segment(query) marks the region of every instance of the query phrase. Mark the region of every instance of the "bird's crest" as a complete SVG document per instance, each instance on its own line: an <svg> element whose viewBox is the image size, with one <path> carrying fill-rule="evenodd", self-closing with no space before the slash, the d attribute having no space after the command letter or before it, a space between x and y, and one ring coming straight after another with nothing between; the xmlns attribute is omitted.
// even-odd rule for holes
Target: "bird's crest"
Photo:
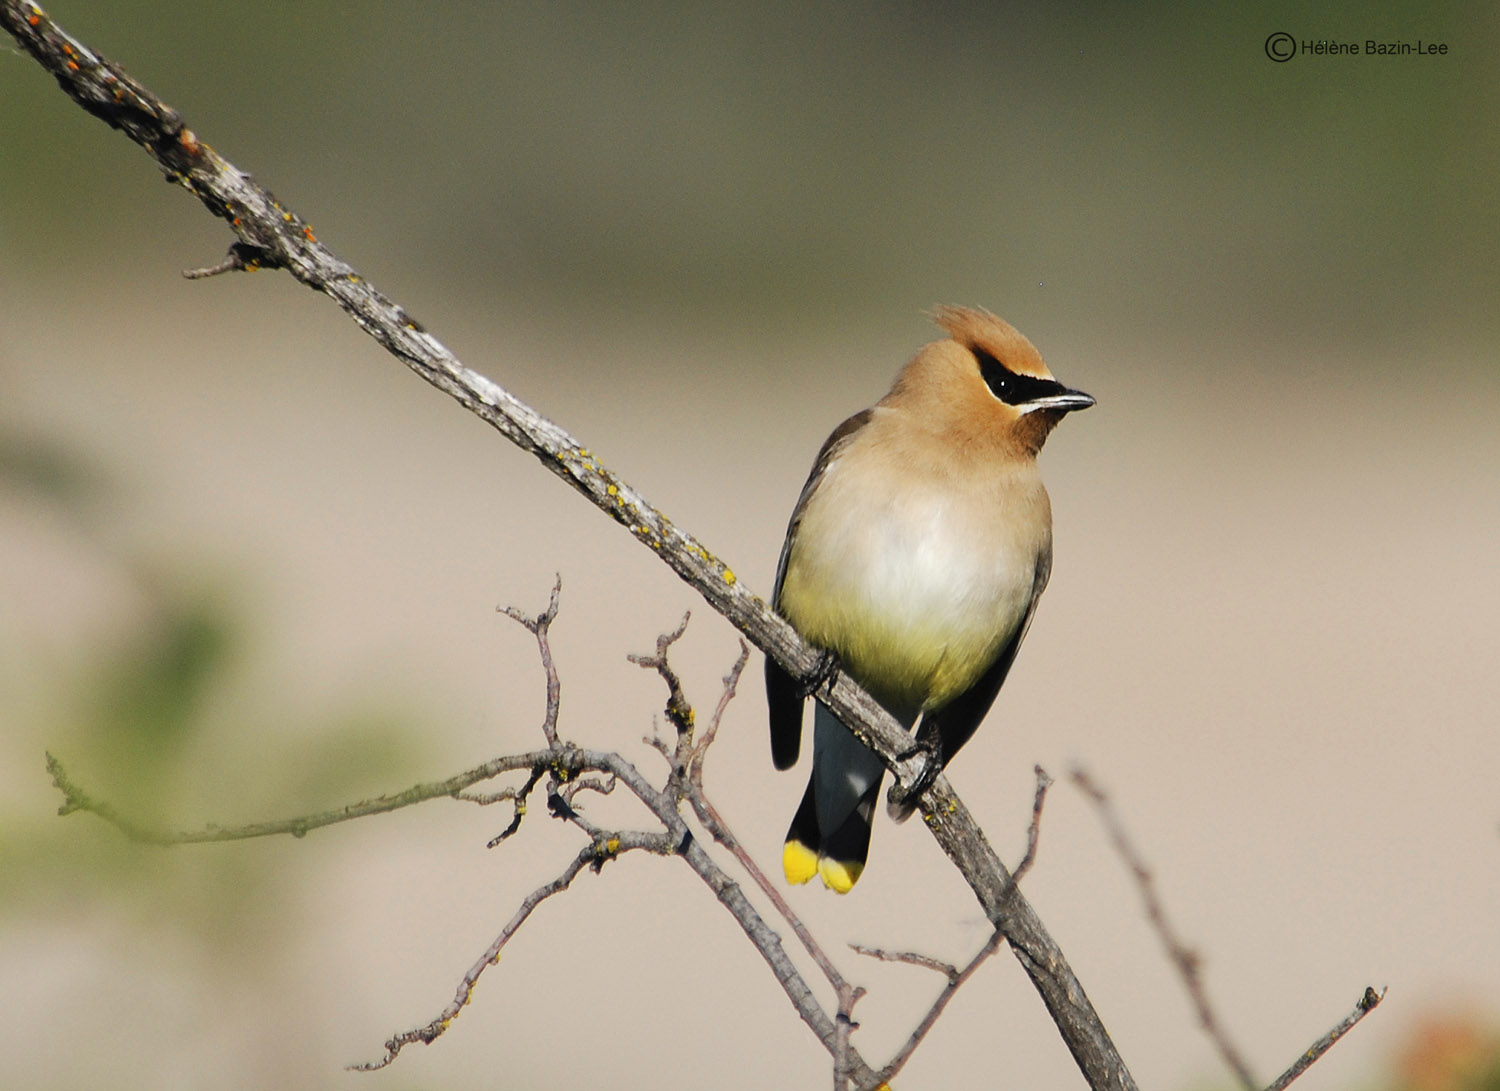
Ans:
<svg viewBox="0 0 1500 1091"><path fill-rule="evenodd" d="M931 313L936 323L957 342L972 351L987 353L995 358L1008 370L1018 375L1049 379L1053 377L1036 349L1027 338L1007 322L986 310L949 305L936 305Z"/></svg>

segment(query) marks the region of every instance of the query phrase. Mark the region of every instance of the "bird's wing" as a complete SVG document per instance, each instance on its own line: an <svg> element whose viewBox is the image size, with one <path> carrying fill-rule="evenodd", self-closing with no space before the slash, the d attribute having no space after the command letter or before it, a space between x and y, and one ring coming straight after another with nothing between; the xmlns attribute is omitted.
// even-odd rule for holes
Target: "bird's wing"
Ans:
<svg viewBox="0 0 1500 1091"><path fill-rule="evenodd" d="M796 763L800 748L803 704L806 694L801 682L768 657L765 661L766 690L769 713L772 756L776 768L784 770ZM779 609L779 602L791 547L807 504L850 441L872 419L873 411L867 409L846 419L826 440L802 489L791 517L778 563L772 599L773 608Z"/></svg>
<svg viewBox="0 0 1500 1091"><path fill-rule="evenodd" d="M1049 548L1038 557L1030 599L1023 618L1012 636L976 683L946 705L924 716L920 731L923 741L938 743L941 762L945 764L971 738L993 703L1003 683L1032 622L1038 602L1050 576L1051 554Z"/></svg>

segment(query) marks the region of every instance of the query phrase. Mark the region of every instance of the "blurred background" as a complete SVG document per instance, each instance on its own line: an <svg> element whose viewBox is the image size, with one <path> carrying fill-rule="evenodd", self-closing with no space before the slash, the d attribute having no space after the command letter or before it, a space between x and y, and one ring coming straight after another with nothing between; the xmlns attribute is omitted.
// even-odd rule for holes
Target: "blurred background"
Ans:
<svg viewBox="0 0 1500 1091"><path fill-rule="evenodd" d="M1267 1081L1351 1008L1366 984L1390 989L1386 1002L1299 1083L1301 1088L1495 1087L1500 1003L1500 732L1496 732L1500 521L1500 212L1500 18L1483 4L635 5L58 3L50 14L179 109L201 138L258 179L465 360L568 428L764 595L788 514L826 432L875 398L932 330L922 311L937 301L990 307L1029 334L1060 378L1097 396L1098 408L1065 421L1041 456L1057 518L1054 579L1017 666L987 725L949 773L1006 860L1023 850L1036 762L1060 777L1081 763L1111 792L1233 1038ZM0 1085L10 1088L826 1087L828 1061L734 926L680 863L629 857L540 908L446 1036L376 1075L343 1071L435 1014L526 893L561 870L580 842L536 807L519 837L486 851L510 814L445 801L292 839L160 850L133 845L92 816L57 817L43 751L130 816L173 828L287 816L401 788L538 744L543 688L532 639L494 608L541 609L559 572L563 735L662 768L646 745L662 688L625 658L694 613L674 656L692 698L706 711L738 649L734 632L627 534L379 349L327 302L276 273L185 282L178 271L217 262L231 237L128 142L76 108L29 57L0 50ZM1229 1086L1091 809L1063 782L1052 793L1028 894L1066 952L1142 1087ZM940 987L935 974L858 959L849 941L964 960L986 937L977 905L918 824L878 823L868 874L848 898L801 888L791 898L870 994L855 1041L879 1065ZM899 1083L910 1087L1083 1086L1015 960L1002 953L958 998ZM770 866L804 781L768 763L757 654L707 766L716 803ZM1443 41L1446 56L1267 58L1271 33L1311 39ZM591 802L598 821L635 822L624 800Z"/></svg>

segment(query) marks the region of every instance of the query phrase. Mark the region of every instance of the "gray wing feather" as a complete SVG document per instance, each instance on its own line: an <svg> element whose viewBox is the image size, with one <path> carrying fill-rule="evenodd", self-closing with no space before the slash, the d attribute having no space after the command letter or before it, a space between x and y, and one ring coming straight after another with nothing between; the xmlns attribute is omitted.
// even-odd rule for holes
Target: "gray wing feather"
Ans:
<svg viewBox="0 0 1500 1091"><path fill-rule="evenodd" d="M799 681L768 657L764 662L773 762L777 769L787 769L797 761L800 749L803 704L806 696ZM821 448L791 516L778 563L771 605L779 612L779 603L790 551L808 501L851 440L871 419L873 411L868 409L850 417L834 430Z"/></svg>

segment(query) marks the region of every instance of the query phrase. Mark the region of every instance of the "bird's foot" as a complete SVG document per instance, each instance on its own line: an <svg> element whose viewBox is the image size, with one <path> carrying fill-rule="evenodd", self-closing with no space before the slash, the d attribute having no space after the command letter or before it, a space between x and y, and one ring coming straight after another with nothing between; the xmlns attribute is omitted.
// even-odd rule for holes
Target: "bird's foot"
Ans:
<svg viewBox="0 0 1500 1091"><path fill-rule="evenodd" d="M835 674L839 671L841 664L837 653L827 649L818 649L816 662L812 670L798 679L800 698L805 699L812 696L826 685L830 684Z"/></svg>
<svg viewBox="0 0 1500 1091"><path fill-rule="evenodd" d="M897 822L904 822L915 810L919 799L932 785L943 768L945 763L939 740L918 738L908 750L900 756L903 761L923 755L925 759L915 778L907 787L898 782L892 787L887 799L888 815Z"/></svg>

